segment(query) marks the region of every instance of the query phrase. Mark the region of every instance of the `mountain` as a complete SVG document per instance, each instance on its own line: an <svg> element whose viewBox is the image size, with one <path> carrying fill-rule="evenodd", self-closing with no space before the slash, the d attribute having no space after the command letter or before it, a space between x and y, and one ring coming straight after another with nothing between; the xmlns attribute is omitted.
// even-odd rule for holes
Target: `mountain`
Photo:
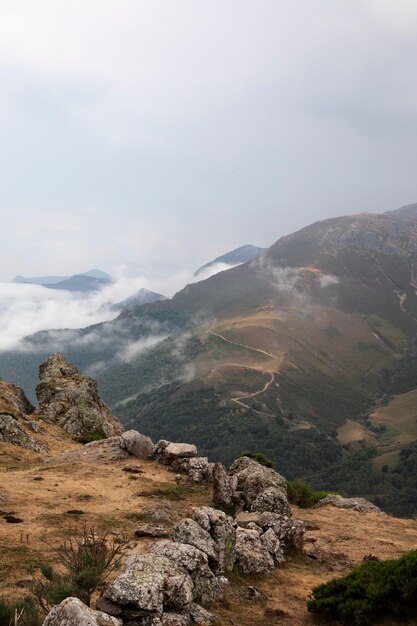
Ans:
<svg viewBox="0 0 417 626"><path fill-rule="evenodd" d="M135 427L153 437L163 436L196 442L206 456L228 462L247 449L266 453L290 479L308 476L316 488L334 488L348 495L363 495L398 515L414 515L417 511L416 472L417 432L414 404L417 399L417 210L400 210L385 214L360 214L320 221L277 241L264 255L187 287L171 299L135 307L110 322L79 331L42 332L26 340L27 353L0 353L0 375L25 386L39 361L54 348L63 350L68 358L87 371L96 372L103 397L127 427Z"/></svg>
<svg viewBox="0 0 417 626"><path fill-rule="evenodd" d="M246 262L266 252L269 248L262 248L247 244L233 250L216 258L198 269L194 274L194 276L199 276L208 269L220 264L235 266Z"/></svg>
<svg viewBox="0 0 417 626"><path fill-rule="evenodd" d="M126 309L129 309L138 305L142 305L167 299L166 296L146 289L141 287L137 292L118 303L114 303L108 302L102 305L101 309L106 309L116 313Z"/></svg>
<svg viewBox="0 0 417 626"><path fill-rule="evenodd" d="M113 281L112 277L102 270L97 269L93 269L86 272L68 277L69 276L54 276L30 277L16 276L11 282L27 284L38 284L50 288L85 292L94 291Z"/></svg>

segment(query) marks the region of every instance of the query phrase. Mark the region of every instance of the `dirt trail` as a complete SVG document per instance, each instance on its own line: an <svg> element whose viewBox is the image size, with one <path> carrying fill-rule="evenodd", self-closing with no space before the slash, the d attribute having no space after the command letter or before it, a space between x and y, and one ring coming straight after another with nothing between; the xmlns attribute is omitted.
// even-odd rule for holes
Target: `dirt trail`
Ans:
<svg viewBox="0 0 417 626"><path fill-rule="evenodd" d="M231 400L246 410L252 410L254 413L274 417L273 414L253 409L250 405L245 404L242 400L252 398L262 394L268 390L275 380L275 373L270 373L271 378L260 390L248 394L244 394L235 398L231 398ZM280 360L279 356L257 348L231 340L220 334L213 331L216 321L214 321L208 333L230 344L250 350L267 356L276 360Z"/></svg>

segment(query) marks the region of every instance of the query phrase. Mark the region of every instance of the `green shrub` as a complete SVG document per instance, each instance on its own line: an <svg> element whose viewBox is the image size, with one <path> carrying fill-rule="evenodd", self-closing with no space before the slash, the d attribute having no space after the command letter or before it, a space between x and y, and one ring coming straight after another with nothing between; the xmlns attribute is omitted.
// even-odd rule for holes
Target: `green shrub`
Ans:
<svg viewBox="0 0 417 626"><path fill-rule="evenodd" d="M107 437L103 430L100 428L98 428L93 431L86 431L82 433L78 439L79 442L85 444L95 441L106 439Z"/></svg>
<svg viewBox="0 0 417 626"><path fill-rule="evenodd" d="M33 597L27 596L27 597L14 603L10 603L4 600L0 599L0 626L10 626L17 623L21 626L39 626L43 620L39 614Z"/></svg>
<svg viewBox="0 0 417 626"><path fill-rule="evenodd" d="M294 504L302 508L308 508L313 506L327 495L330 492L324 491L314 491L309 484L301 480L294 480L296 481L289 482L287 486L287 492L289 501Z"/></svg>
<svg viewBox="0 0 417 626"><path fill-rule="evenodd" d="M313 589L310 599L307 604L308 610L330 620L336 619L341 620L350 625L362 626L370 624L378 624L381 618L392 617L401 620L413 617L417 614L417 551L412 551L399 559L382 561L371 561L363 564L344 577L330 581Z"/></svg>
<svg viewBox="0 0 417 626"><path fill-rule="evenodd" d="M255 460L262 465L269 468L274 468L274 463L269 459L262 453L253 453L249 451L246 451L241 454L239 458L244 457L248 457Z"/></svg>
<svg viewBox="0 0 417 626"><path fill-rule="evenodd" d="M127 550L128 542L124 540L116 542L114 538L109 539L107 534L99 533L93 528L89 528L85 526L80 534L73 530L69 534L68 538L58 547L51 546L58 558L59 563L65 570L61 572L49 564L44 564L39 567L40 577L32 572L33 578L31 589L43 611L47 613L50 608L70 596L76 597L89 606L92 593L97 590L110 573L119 567L122 558Z"/></svg>

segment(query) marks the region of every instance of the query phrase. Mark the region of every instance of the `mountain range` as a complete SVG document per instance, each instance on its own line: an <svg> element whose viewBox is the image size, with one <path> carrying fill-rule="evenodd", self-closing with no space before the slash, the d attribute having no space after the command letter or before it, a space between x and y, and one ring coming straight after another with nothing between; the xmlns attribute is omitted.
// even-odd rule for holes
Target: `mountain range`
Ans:
<svg viewBox="0 0 417 626"><path fill-rule="evenodd" d="M194 276L198 276L202 274L207 270L213 268L217 265L226 265L233 266L241 264L253 259L267 251L269 248L261 248L250 244L246 244L222 255L207 263L194 272Z"/></svg>
<svg viewBox="0 0 417 626"><path fill-rule="evenodd" d="M54 276L30 277L16 276L11 282L22 284L37 284L52 289L88 293L100 290L103 287L113 282L112 276L103 271L98 269L94 269L86 272L69 276Z"/></svg>
<svg viewBox="0 0 417 626"><path fill-rule="evenodd" d="M414 515L417 511L416 473L417 469L417 429L415 405L417 393L417 204L384 214L363 213L318 222L280 239L265 252L234 268L184 288L171 299L131 307L114 320L78 331L46 331L26 338L23 352L0 353L0 375L30 389L36 376L36 366L45 356L58 349L85 371L96 374L103 397L123 423L156 438L160 436L195 442L211 458L228 462L247 449L266 453L289 479L308 476L315 487L337 489L348 495L363 495L398 515Z"/></svg>

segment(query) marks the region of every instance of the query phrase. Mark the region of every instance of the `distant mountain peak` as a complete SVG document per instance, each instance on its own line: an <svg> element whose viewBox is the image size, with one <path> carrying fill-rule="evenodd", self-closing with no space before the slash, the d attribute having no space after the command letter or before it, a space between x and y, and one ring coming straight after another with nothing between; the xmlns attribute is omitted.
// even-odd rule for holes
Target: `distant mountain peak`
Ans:
<svg viewBox="0 0 417 626"><path fill-rule="evenodd" d="M244 263L266 252L269 248L262 248L250 244L246 244L237 248L218 257L199 268L194 274L194 276L198 276L208 269L218 264L237 265Z"/></svg>

